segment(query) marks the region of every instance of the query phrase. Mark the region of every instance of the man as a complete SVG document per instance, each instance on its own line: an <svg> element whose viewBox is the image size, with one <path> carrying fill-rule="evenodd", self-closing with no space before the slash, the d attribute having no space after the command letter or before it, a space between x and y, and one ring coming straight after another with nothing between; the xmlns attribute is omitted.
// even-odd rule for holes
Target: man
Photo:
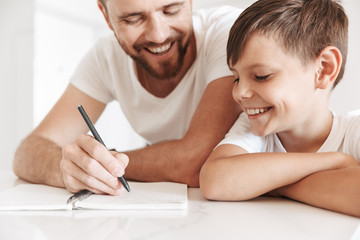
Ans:
<svg viewBox="0 0 360 240"><path fill-rule="evenodd" d="M116 177L123 175L127 165L125 178L141 181L172 181L185 183L194 187L199 186L199 172L202 165L212 150L230 128L240 111L231 97L233 77L231 72L227 69L225 49L228 31L239 13L233 8L222 8L216 11L202 12L192 18L192 0L99 0L98 5L114 35L100 40L81 62L65 92L43 121L21 144L16 152L13 167L15 173L20 177L29 181L67 188L71 192L88 189L96 193L118 194L123 190ZM83 105L92 121L97 120L108 102L114 99L118 100L133 129L148 141L150 146L142 149L121 153L109 151L92 137L85 134L88 130L77 110L79 104Z"/></svg>

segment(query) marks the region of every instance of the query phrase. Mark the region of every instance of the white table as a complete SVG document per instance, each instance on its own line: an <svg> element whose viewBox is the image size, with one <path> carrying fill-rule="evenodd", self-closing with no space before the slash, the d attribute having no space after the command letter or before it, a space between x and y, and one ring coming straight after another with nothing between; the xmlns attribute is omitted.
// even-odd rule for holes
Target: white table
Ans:
<svg viewBox="0 0 360 240"><path fill-rule="evenodd" d="M313 207L293 201L283 199L261 198L244 202L214 202L205 200L198 189L188 189L189 202L187 210L181 211L106 211L86 210L64 211L38 211L0 212L0 239L64 239L95 240L104 239L164 239L168 240L179 239L259 239L294 240L298 239L335 240L360 240L360 219L353 217ZM11 173L0 173L0 192L19 184L29 184L18 179Z"/></svg>

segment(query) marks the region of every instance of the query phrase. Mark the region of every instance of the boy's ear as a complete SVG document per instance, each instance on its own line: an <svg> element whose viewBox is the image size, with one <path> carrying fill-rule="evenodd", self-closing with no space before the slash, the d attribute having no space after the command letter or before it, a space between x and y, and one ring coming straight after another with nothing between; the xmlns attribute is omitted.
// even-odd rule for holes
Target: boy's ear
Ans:
<svg viewBox="0 0 360 240"><path fill-rule="evenodd" d="M328 46L321 51L317 59L318 64L316 76L315 81L315 87L321 89L326 89L330 87L332 88L332 86L338 75L341 67L342 61L342 57L341 53L339 49L333 46Z"/></svg>
<svg viewBox="0 0 360 240"><path fill-rule="evenodd" d="M113 32L114 30L109 20L107 12L106 7L102 5L102 3L98 0L98 6L102 13L109 27Z"/></svg>

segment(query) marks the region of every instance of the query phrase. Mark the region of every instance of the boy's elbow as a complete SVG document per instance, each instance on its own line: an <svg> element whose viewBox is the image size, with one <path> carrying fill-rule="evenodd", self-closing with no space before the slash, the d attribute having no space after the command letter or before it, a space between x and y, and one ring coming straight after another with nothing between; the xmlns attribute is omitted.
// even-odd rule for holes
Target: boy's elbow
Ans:
<svg viewBox="0 0 360 240"><path fill-rule="evenodd" d="M201 169L199 179L200 189L202 194L206 199L211 200L222 200L221 197L221 181L218 181L218 177L214 170L213 169L212 164L206 163L205 163L203 167Z"/></svg>
<svg viewBox="0 0 360 240"><path fill-rule="evenodd" d="M200 172L199 183L200 181L200 189L203 197L209 200L224 201L244 201L252 199L258 196L254 191L253 192L247 183L246 185L246 181L239 180L241 177L237 178L239 181L234 182L233 180L227 178L226 169L222 169L220 164L216 161L212 162L206 162L203 166ZM241 184L242 181L245 184ZM236 186L233 185L236 184Z"/></svg>

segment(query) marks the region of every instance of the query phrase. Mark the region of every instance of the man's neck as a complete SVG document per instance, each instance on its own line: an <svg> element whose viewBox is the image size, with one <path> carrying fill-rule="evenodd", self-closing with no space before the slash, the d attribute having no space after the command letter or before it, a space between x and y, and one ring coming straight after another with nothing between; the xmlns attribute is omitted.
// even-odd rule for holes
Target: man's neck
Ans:
<svg viewBox="0 0 360 240"><path fill-rule="evenodd" d="M194 62L196 58L196 42L194 34L191 39L186 53L184 59L184 63L181 67L179 73L174 77L169 78L160 80L152 76L145 70L136 63L134 63L137 74L138 79L142 86L150 93L155 96L160 98L164 98L170 94L177 86L181 81Z"/></svg>

